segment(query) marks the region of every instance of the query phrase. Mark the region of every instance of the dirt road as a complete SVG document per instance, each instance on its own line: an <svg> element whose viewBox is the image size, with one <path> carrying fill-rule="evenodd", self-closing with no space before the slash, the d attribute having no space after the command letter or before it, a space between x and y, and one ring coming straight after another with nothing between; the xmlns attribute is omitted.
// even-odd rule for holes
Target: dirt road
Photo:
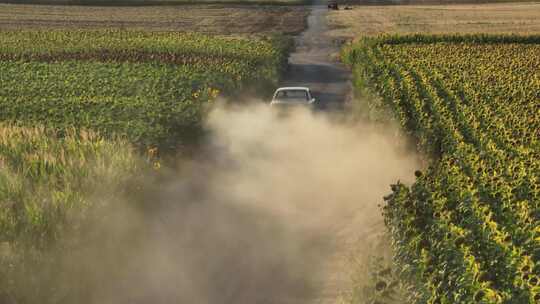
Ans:
<svg viewBox="0 0 540 304"><path fill-rule="evenodd" d="M284 85L299 86L306 86L310 87L322 108L340 108L349 97L350 93L350 72L341 64L337 61L335 56L339 53L339 46L335 40L327 34L329 30L326 19L326 15L328 11L326 7L326 1L316 1L308 18L308 26L307 30L297 37L297 48L290 58L291 69L284 81Z"/></svg>
<svg viewBox="0 0 540 304"><path fill-rule="evenodd" d="M9 4L0 4L0 30L38 29L42 30L57 29L124 29L150 31L166 31L197 32L224 35L235 35L266 34L272 32L278 32L297 35L305 29L304 19L308 11L302 6L236 5L204 5L158 6L98 6Z"/></svg>

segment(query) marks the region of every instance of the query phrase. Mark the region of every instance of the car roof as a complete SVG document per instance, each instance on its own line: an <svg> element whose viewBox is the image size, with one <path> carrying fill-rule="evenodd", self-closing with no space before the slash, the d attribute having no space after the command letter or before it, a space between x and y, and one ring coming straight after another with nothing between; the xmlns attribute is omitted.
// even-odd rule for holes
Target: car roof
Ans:
<svg viewBox="0 0 540 304"><path fill-rule="evenodd" d="M278 88L276 91L293 90L305 90L309 91L309 88L305 87L280 87L282 88Z"/></svg>

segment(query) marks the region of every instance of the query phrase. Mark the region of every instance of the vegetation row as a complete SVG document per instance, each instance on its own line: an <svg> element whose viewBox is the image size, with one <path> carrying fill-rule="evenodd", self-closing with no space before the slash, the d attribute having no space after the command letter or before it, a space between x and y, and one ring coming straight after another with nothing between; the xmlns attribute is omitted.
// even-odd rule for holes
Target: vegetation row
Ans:
<svg viewBox="0 0 540 304"><path fill-rule="evenodd" d="M540 43L540 36L428 36L417 35L367 38L349 47L343 56L354 67L356 89L378 95L379 99L371 104L372 108L390 107L402 126L416 138L420 148L434 158L425 172L418 171L416 181L411 187L398 183L392 186L392 194L385 198L384 216L392 236L401 274L413 287L409 299L411 303L540 303Z"/></svg>

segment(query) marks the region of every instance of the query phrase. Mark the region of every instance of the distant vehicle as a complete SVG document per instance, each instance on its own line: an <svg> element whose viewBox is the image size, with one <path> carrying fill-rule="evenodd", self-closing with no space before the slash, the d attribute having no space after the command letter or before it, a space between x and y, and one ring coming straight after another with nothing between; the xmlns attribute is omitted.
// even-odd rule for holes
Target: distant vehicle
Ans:
<svg viewBox="0 0 540 304"><path fill-rule="evenodd" d="M278 107L297 106L311 106L315 105L316 99L312 97L311 93L309 88L305 87L283 87L278 89L277 89L270 104L272 106Z"/></svg>
<svg viewBox="0 0 540 304"><path fill-rule="evenodd" d="M339 9L338 4L336 0L329 0L328 3L328 9L338 10Z"/></svg>

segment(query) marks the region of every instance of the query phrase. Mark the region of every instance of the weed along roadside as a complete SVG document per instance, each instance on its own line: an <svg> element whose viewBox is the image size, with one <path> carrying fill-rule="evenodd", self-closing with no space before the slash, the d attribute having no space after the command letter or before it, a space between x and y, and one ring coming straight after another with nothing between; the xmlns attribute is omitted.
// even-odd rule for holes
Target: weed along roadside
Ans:
<svg viewBox="0 0 540 304"><path fill-rule="evenodd" d="M268 87L293 82L311 86L329 110L341 109L348 94L348 71L329 58L339 49L325 34L325 6L314 6L308 23L310 30L298 37L293 55L289 39L278 36L256 37L219 37L206 35L113 30L4 31L0 34L6 43L0 52L1 86L0 101L3 139L0 143L0 184L3 193L0 212L0 303L130 303L134 301L205 303L260 303L276 299L285 303L332 303L349 285L344 258L358 232L367 238L375 233L368 228L383 222L375 202L386 193L387 185L397 179L408 180L419 162L388 132L368 123L342 124L330 119L327 112L293 112L284 119L258 101L244 104L234 102L244 89L257 85L258 94ZM234 100L225 106L216 103L218 94ZM291 67L283 78L288 57ZM175 159L174 166L164 161L168 157Z"/></svg>
<svg viewBox="0 0 540 304"><path fill-rule="evenodd" d="M403 155L390 135L369 125L351 127L328 120L323 112L316 115L300 111L283 120L261 104L215 106L216 95L232 96L254 83L277 87L291 49L287 39L268 38L217 37L200 34L157 33L113 30L99 31L61 30L53 31L6 31L1 34L6 43L0 53L1 100L4 141L0 141L0 184L2 191L0 218L2 251L0 257L0 303L126 303L151 300L156 302L259 303L273 299L291 303L332 302L346 283L341 256L348 250L347 239L373 222L358 217L352 227L346 215L359 214L380 221L374 202L384 194L387 185L397 178L406 179L417 165L414 155ZM331 96L334 103L347 95L347 72L327 59L336 47L328 40L320 47L317 31L324 32L324 12L316 6L310 19L313 30L300 37L291 64L292 74L283 82L307 80L323 100ZM196 153L178 156L179 170L162 161L167 150L186 149L192 143L192 136L198 139ZM301 62L296 59L304 57L321 62ZM379 172L367 176L357 172Z"/></svg>

